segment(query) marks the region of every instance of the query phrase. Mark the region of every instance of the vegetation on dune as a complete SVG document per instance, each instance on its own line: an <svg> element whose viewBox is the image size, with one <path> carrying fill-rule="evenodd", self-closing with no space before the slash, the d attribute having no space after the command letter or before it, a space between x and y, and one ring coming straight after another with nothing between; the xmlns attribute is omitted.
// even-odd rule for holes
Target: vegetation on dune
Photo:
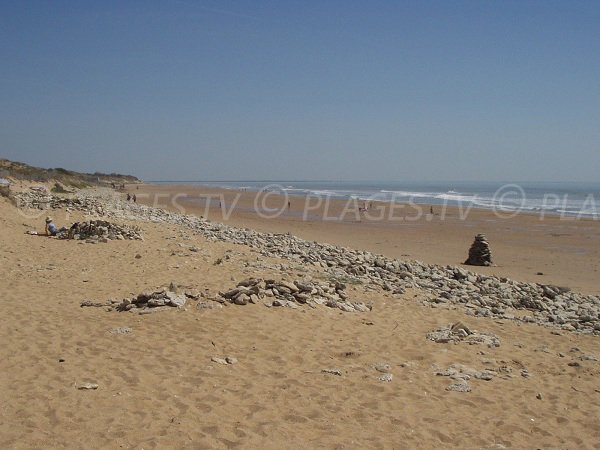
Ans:
<svg viewBox="0 0 600 450"><path fill-rule="evenodd" d="M99 185L133 183L137 183L142 182L137 177L115 173L108 174L99 172L91 173L82 173L69 170L61 167L47 169L31 166L24 163L12 161L5 159L0 159L0 177L11 178L17 180L25 180L43 183L50 181L55 181L56 183L52 189L53 192L67 192L64 187L84 188L94 185Z"/></svg>

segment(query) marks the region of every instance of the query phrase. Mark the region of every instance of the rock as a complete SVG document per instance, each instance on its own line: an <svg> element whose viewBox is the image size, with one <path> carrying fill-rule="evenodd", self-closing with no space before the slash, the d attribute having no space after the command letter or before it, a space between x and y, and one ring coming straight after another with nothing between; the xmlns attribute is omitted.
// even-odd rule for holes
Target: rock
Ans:
<svg viewBox="0 0 600 450"><path fill-rule="evenodd" d="M390 365L386 363L378 363L373 366L375 369L376 370L383 373L389 372L391 369Z"/></svg>
<svg viewBox="0 0 600 450"><path fill-rule="evenodd" d="M454 324L447 327L442 327L426 334L427 339L431 340L437 343L456 343L463 342L471 345L476 344L484 344L490 347L500 347L500 340L496 335L489 333L483 333L468 329L467 326ZM456 331L451 331L454 326Z"/></svg>
<svg viewBox="0 0 600 450"><path fill-rule="evenodd" d="M466 392L471 392L471 388L468 383L467 381L458 381L460 382L453 383L447 386L446 389L447 391Z"/></svg>
<svg viewBox="0 0 600 450"><path fill-rule="evenodd" d="M458 322L454 324L450 328L453 334L454 333L464 332L464 336L468 336L468 335L472 334L471 330L465 325L461 322Z"/></svg>
<svg viewBox="0 0 600 450"><path fill-rule="evenodd" d="M322 369L321 372L324 373L338 376L342 376L342 371L338 369Z"/></svg>
<svg viewBox="0 0 600 450"><path fill-rule="evenodd" d="M95 383L84 383L77 385L77 389L80 390L94 390L98 389L99 385Z"/></svg>
<svg viewBox="0 0 600 450"><path fill-rule="evenodd" d="M132 332L132 329L128 327L118 327L111 330L110 329L110 333L115 334L127 334Z"/></svg>
<svg viewBox="0 0 600 450"><path fill-rule="evenodd" d="M223 307L220 303L212 302L200 302L196 304L196 308L199 310L206 309L222 309Z"/></svg>
<svg viewBox="0 0 600 450"><path fill-rule="evenodd" d="M149 307L156 307L165 306L169 300L170 299L160 298L152 298L148 300L147 305Z"/></svg>
<svg viewBox="0 0 600 450"><path fill-rule="evenodd" d="M170 294L172 295L168 295L169 300L168 303L170 306L182 308L185 305L187 301L187 297L184 295Z"/></svg>
<svg viewBox="0 0 600 450"><path fill-rule="evenodd" d="M237 305L247 305L250 299L250 297L244 293L241 293L235 297L234 302Z"/></svg>
<svg viewBox="0 0 600 450"><path fill-rule="evenodd" d="M228 365L229 364L225 358L224 358L213 356L212 358L211 356L211 361L216 363L224 365Z"/></svg>
<svg viewBox="0 0 600 450"><path fill-rule="evenodd" d="M474 378L480 379L486 381L490 381L492 380L494 376L494 372L488 371L481 371L474 375L476 377Z"/></svg>
<svg viewBox="0 0 600 450"><path fill-rule="evenodd" d="M391 382L393 378L393 375L390 373L385 373L378 378L380 381L387 382Z"/></svg>
<svg viewBox="0 0 600 450"><path fill-rule="evenodd" d="M226 365L232 365L237 363L238 361L235 357L227 356L223 358L224 357L220 357L214 356L212 358L211 356L211 361L219 364Z"/></svg>

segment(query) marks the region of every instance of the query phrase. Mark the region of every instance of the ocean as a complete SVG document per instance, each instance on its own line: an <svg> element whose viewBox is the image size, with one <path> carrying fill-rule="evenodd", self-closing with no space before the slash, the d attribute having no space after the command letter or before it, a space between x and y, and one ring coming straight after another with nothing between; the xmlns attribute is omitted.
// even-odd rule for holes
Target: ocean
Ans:
<svg viewBox="0 0 600 450"><path fill-rule="evenodd" d="M555 182L551 183L531 182L524 183L514 182L439 182L433 183L411 182L380 182L370 181L358 182L336 181L188 181L184 182L162 181L160 183L198 185L230 189L253 191L272 191L284 193L290 196L315 196L339 199L357 199L361 201L382 201L434 205L440 205L481 208L510 213L524 212L542 214L555 214L568 217L600 219L600 183Z"/></svg>

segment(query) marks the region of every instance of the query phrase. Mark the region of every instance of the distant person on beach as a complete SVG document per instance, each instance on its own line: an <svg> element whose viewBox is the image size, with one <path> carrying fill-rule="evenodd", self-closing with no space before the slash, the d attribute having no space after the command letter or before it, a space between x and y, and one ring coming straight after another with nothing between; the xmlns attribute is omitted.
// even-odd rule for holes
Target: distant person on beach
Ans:
<svg viewBox="0 0 600 450"><path fill-rule="evenodd" d="M47 236L57 236L57 234L68 231L67 230L67 228L63 227L59 228L53 223L53 219L50 217L46 217L45 224L45 231Z"/></svg>
<svg viewBox="0 0 600 450"><path fill-rule="evenodd" d="M131 200L131 196L128 192L127 195L126 200L129 201Z"/></svg>
<svg viewBox="0 0 600 450"><path fill-rule="evenodd" d="M291 207L291 203L292 202L288 201L288 209L292 208Z"/></svg>
<svg viewBox="0 0 600 450"><path fill-rule="evenodd" d="M133 194L132 199L135 204L137 201L137 199L136 194Z"/></svg>
<svg viewBox="0 0 600 450"><path fill-rule="evenodd" d="M434 215L433 207L431 205L430 207L430 214L433 215Z"/></svg>

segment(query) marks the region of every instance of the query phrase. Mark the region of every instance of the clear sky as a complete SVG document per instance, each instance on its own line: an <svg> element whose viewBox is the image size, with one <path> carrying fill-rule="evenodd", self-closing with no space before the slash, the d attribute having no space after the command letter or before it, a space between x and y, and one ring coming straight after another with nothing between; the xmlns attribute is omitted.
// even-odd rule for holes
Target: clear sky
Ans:
<svg viewBox="0 0 600 450"><path fill-rule="evenodd" d="M36 165L80 170L131 173L148 180L324 179L337 180L502 180L596 181L600 172L600 1L324 1L235 1L221 0L121 1L0 1L0 156Z"/></svg>

